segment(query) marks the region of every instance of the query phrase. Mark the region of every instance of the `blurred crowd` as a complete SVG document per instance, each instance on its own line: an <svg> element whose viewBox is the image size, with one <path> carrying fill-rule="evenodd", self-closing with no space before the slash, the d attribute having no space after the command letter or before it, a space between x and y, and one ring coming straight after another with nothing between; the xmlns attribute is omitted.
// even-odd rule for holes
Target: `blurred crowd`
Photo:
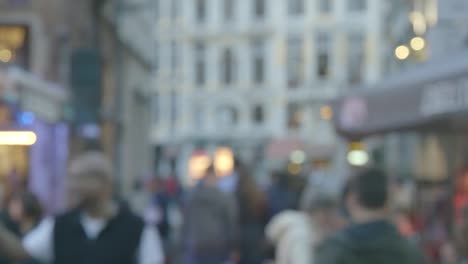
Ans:
<svg viewBox="0 0 468 264"><path fill-rule="evenodd" d="M432 215L424 215L414 208L396 206L405 196L404 184L393 180L380 170L368 168L357 171L348 177L340 192L335 192L316 179L317 173L304 177L284 172L272 173L270 184L261 187L248 167L236 161L234 172L227 177L219 177L215 167L209 166L200 180L190 189L184 189L176 176L160 178L147 174L135 183L135 194L126 201L115 198L112 164L100 153L92 152L83 155L71 163L68 179L68 209L56 216L45 216L38 197L24 189L18 189L5 197L0 217L0 263L90 263L111 264L126 263L160 264L167 263L200 264L260 264L265 263L288 264L318 263L339 264L393 263L463 264L468 260L468 224L466 212L454 227L454 237L447 232L446 207L442 201L433 206Z"/></svg>

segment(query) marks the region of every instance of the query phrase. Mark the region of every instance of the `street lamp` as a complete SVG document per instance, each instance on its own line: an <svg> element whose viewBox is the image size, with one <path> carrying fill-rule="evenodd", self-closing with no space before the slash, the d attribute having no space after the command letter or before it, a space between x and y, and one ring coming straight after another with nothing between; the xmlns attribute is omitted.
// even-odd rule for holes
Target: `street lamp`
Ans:
<svg viewBox="0 0 468 264"><path fill-rule="evenodd" d="M404 60L408 58L410 54L410 52L409 48L405 45L399 45L395 50L395 55L398 60Z"/></svg>
<svg viewBox="0 0 468 264"><path fill-rule="evenodd" d="M416 51L420 51L424 49L426 45L425 39L421 37L415 37L411 40L410 44L411 48Z"/></svg>

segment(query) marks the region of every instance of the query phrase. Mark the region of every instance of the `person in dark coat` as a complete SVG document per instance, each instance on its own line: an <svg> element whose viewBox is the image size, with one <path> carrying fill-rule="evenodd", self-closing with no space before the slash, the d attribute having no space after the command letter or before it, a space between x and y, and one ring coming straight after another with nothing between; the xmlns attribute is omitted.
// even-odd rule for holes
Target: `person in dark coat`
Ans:
<svg viewBox="0 0 468 264"><path fill-rule="evenodd" d="M414 247L411 243L400 235L395 226L389 221L387 215L388 189L388 180L386 175L381 171L374 169L366 169L355 176L348 187L348 194L346 198L346 204L353 222L349 227L328 239L323 243L318 246L315 263L340 264L392 264L396 263L401 264L424 264L425 262L423 257L419 250Z"/></svg>
<svg viewBox="0 0 468 264"><path fill-rule="evenodd" d="M236 195L239 206L240 241L240 264L253 264L262 263L265 249L264 229L267 222L267 208L266 195L260 189L254 179L249 173L249 170L240 163L237 167L237 172L239 176L238 185Z"/></svg>
<svg viewBox="0 0 468 264"><path fill-rule="evenodd" d="M238 221L238 210L235 198L229 194L220 190L217 185L217 177L214 169L212 166L208 168L204 177L201 181L189 195L185 210L185 224L184 228L185 254L186 260L183 264L221 264L229 261L236 257L237 253Z"/></svg>
<svg viewBox="0 0 468 264"><path fill-rule="evenodd" d="M298 205L298 198L299 194L293 190L291 186L288 174L285 172L274 172L272 176L272 183L267 193L268 199L268 220L272 219L276 215L281 212L290 209L297 209Z"/></svg>

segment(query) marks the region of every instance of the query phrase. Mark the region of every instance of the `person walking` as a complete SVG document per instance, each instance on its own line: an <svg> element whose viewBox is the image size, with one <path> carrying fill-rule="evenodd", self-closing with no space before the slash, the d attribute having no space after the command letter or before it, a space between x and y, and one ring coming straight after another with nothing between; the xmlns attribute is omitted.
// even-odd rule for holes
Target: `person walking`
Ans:
<svg viewBox="0 0 468 264"><path fill-rule="evenodd" d="M42 263L67 264L162 264L164 260L161 244L157 231L153 227L145 226L143 220L133 214L127 206L121 205L113 200L113 176L111 163L101 152L88 152L78 158L71 163L68 179L70 210L54 218L45 219L23 239L23 248L0 227L0 252L8 254L14 261L27 261L34 259Z"/></svg>
<svg viewBox="0 0 468 264"><path fill-rule="evenodd" d="M310 264L314 263L314 257L315 253L314 246L341 227L339 212L336 200L332 195L322 193L309 197L310 201L304 201L303 211L299 211L287 210L275 216L266 228L266 234L269 240L274 243L276 250L274 264Z"/></svg>
<svg viewBox="0 0 468 264"><path fill-rule="evenodd" d="M298 194L292 190L290 182L290 178L287 172L274 172L272 175L272 181L271 185L268 189L267 193L268 205L268 219L270 220L276 215L286 210L294 210L298 208L297 199Z"/></svg>
<svg viewBox="0 0 468 264"><path fill-rule="evenodd" d="M236 192L236 196L239 207L239 216L240 236L239 240L240 250L240 264L253 264L262 263L263 259L265 243L264 235L264 231L267 221L267 201L265 193L259 188L255 180L251 175L249 169L242 164L238 164L237 168L238 178L238 187Z"/></svg>
<svg viewBox="0 0 468 264"><path fill-rule="evenodd" d="M207 170L204 177L189 196L185 211L185 224L183 233L185 237L186 264L219 264L238 261L237 246L237 238L238 230L237 221L238 210L234 197L218 188L218 181L214 167L210 166Z"/></svg>
<svg viewBox="0 0 468 264"><path fill-rule="evenodd" d="M32 230L41 222L42 218L43 211L41 203L36 195L27 191L14 194L8 204L8 212L7 216L10 221L10 231L11 231L20 237L24 237L26 235Z"/></svg>
<svg viewBox="0 0 468 264"><path fill-rule="evenodd" d="M417 249L407 240L400 235L397 229L393 226L388 218L387 207L389 198L388 187L388 179L385 173L379 170L369 168L358 173L352 178L347 190L348 194L345 198L347 207L353 222L349 227L328 239L317 247L316 263L339 264L391 264L395 263L402 264L424 264L425 262L423 257Z"/></svg>

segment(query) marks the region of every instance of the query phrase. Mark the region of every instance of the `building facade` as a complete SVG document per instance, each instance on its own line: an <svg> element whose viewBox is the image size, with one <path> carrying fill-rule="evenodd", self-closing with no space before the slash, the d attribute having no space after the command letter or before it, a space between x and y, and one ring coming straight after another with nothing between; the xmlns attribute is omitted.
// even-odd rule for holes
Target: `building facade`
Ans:
<svg viewBox="0 0 468 264"><path fill-rule="evenodd" d="M144 170L150 167L152 150L149 146L149 116L150 108L148 94L152 65L146 54L151 54L153 47L145 28L153 23L152 9L135 2L103 0L70 1L50 0L1 0L0 6L0 105L4 116L6 106L14 109L12 121L6 127L3 116L0 130L32 129L38 138L36 144L21 151L25 161L18 165L10 158L2 170L9 170L12 174L19 174L41 198L51 211L55 211L63 205L64 183L68 159L90 147L102 149L115 163L115 170L119 181L118 192L129 195L134 179ZM1 157L15 157L9 149L0 145ZM8 188L5 178L8 173L0 172L0 187ZM17 126L19 121L29 122L27 127Z"/></svg>
<svg viewBox="0 0 468 264"><path fill-rule="evenodd" d="M312 155L332 155L338 143L329 120L333 114L326 103L355 84L376 82L386 69L388 51L393 52L393 46L388 44L385 34L386 22L391 13L391 7L388 1L346 0L288 0L275 1L257 0L193 0L189 1L159 0L155 32L157 41L155 62L158 66L153 78L152 143L161 147L159 153L161 157L170 156L176 151L183 161L199 146L229 145L249 158L262 156L266 160L286 156L297 147ZM275 145L285 145L284 152L269 158L268 148L275 149ZM286 144L294 141L300 144Z"/></svg>

